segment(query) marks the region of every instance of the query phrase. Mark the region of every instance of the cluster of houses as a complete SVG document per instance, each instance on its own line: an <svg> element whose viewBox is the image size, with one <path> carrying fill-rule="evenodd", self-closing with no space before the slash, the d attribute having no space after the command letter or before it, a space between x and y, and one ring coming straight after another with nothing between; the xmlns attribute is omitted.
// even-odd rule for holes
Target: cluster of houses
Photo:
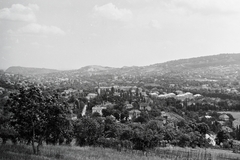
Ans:
<svg viewBox="0 0 240 160"><path fill-rule="evenodd" d="M134 118L136 118L140 116L141 112L141 111L145 110L144 111L148 110L146 111L151 111L151 107L147 104L149 103L141 103L139 104L139 108L134 108L133 104L126 102L124 106L124 108L128 110L129 111L129 115L128 119L131 120ZM92 113L95 113L96 112L100 114L101 115L102 115L102 111L103 109L107 109L108 107L112 107L113 105L112 103L106 102L108 103L104 103L100 105L95 105L97 106L92 107Z"/></svg>
<svg viewBox="0 0 240 160"><path fill-rule="evenodd" d="M199 94L197 94L193 95L192 93L188 92L184 93L181 91L176 91L176 93L168 93L160 94L157 92L153 92L148 94L152 97L153 97L161 99L171 98L175 98L175 99L183 101L187 99L194 99L198 97L203 97Z"/></svg>
<svg viewBox="0 0 240 160"><path fill-rule="evenodd" d="M133 94L135 94L137 89L139 90L139 93L143 93L145 95L147 94L144 92L142 92L142 89L135 86L114 86L108 87L110 86L104 87L97 86L99 87L95 87L95 91L96 89L97 93L90 93L85 97L90 100L91 99L96 97L102 93L108 91L112 91L110 90L114 89L114 91L113 95L116 96L120 96L120 93L118 92L122 91L124 92L129 91Z"/></svg>
<svg viewBox="0 0 240 160"><path fill-rule="evenodd" d="M198 100L202 100L200 99L203 98L200 94L195 94L195 95L189 92L184 93L181 91L177 91L173 93L168 93L160 94L157 92L151 92L145 95L149 95L149 97L154 97L159 99L174 98L178 100L183 101L188 100L189 102L193 102ZM140 116L142 111L151 111L152 109L149 102L139 102L136 108L136 105L134 105L134 102L130 103L126 101L123 107L127 110L128 110L129 115L128 120L132 120ZM111 87L100 87L96 88L96 93L88 93L86 97L89 101L105 91L110 91L114 88L114 93L118 93L121 91L127 91L127 92L131 91L133 93L131 94L136 94L137 87L128 86L124 86L120 87L119 86L115 86ZM230 132L234 132L232 128L227 126L227 122L229 122L229 116L226 114L221 114L218 118L218 122L220 123L222 127L221 129L226 131L230 133ZM109 102L105 102L105 103L92 107L92 113L96 112L103 116L103 110L109 108L113 107L114 104L113 104ZM205 136L207 137L205 138L209 139L212 145L216 145L215 139L217 135L213 135L209 134ZM72 94L75 94L79 91L72 89L67 89L69 90L65 90L62 94L68 96ZM167 114L163 112L161 114L163 118L163 122L167 120L168 115ZM206 114L205 118L207 119L211 119L212 117ZM138 87L138 92L140 93L144 93L141 88L139 89ZM237 125L240 122L236 122ZM233 121L233 125L235 124Z"/></svg>
<svg viewBox="0 0 240 160"><path fill-rule="evenodd" d="M190 92L184 93L181 91L176 91L175 93L171 93L159 94L157 91L148 93L148 94L142 90L142 89L135 86L121 86L103 87L99 87L99 86L95 88L97 91L97 93L90 93L85 97L89 100L96 97L103 92L112 90L113 88L115 92L113 93L117 93L120 91L128 91L132 92L133 95L136 94L137 89L138 91L138 92L142 94L145 98L146 97L149 95L151 97L155 97L160 99L171 98L169 97L175 98L179 100L183 101L186 99L190 99L188 100L195 99L198 97L203 97L199 94L194 95ZM128 110L129 112L129 120L139 117L141 113L141 111L151 111L152 108L151 107L148 103L141 102L139 103L137 108L133 106L133 103L126 102L124 108ZM110 105L108 104L103 104L95 106L92 109L92 113L97 112L101 115L102 115L102 110L108 108L106 107Z"/></svg>
<svg viewBox="0 0 240 160"><path fill-rule="evenodd" d="M230 127L227 125L230 120L230 118L226 113L222 113L221 116L220 114L218 118L217 116L217 121L221 126L221 130L222 130L229 133L233 132L233 129L231 128L236 128L235 124L234 126L234 120L232 126ZM209 134L211 133L207 134L206 133L205 138L209 140L209 144L213 145L214 147L216 144L216 136L218 135L214 134ZM206 115L202 117L199 117L199 120L203 119L201 118L205 118L209 120L210 120L214 117L207 115ZM214 120L211 122L213 123L216 121Z"/></svg>

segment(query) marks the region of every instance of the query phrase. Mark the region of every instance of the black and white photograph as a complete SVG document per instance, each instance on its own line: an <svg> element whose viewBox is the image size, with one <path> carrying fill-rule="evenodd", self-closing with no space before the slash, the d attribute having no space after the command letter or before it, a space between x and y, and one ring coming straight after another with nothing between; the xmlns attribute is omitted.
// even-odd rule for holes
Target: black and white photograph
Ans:
<svg viewBox="0 0 240 160"><path fill-rule="evenodd" d="M240 0L0 0L0 160L133 160L240 160Z"/></svg>

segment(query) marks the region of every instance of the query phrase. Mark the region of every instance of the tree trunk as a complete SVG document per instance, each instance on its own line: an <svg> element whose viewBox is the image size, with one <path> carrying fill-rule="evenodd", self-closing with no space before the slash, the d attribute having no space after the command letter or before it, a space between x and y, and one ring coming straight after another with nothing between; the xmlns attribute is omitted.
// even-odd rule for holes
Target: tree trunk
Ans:
<svg viewBox="0 0 240 160"><path fill-rule="evenodd" d="M40 154L40 149L39 151L40 144L40 142L37 146L37 154Z"/></svg>
<svg viewBox="0 0 240 160"><path fill-rule="evenodd" d="M36 149L34 144L35 138L35 132L34 123L32 121L32 145L33 153L36 154Z"/></svg>
<svg viewBox="0 0 240 160"><path fill-rule="evenodd" d="M40 147L42 144L42 137L40 137L38 141L37 149L37 153L39 156L40 152Z"/></svg>
<svg viewBox="0 0 240 160"><path fill-rule="evenodd" d="M32 138L32 145L33 153L36 154L36 149L34 143L34 135Z"/></svg>

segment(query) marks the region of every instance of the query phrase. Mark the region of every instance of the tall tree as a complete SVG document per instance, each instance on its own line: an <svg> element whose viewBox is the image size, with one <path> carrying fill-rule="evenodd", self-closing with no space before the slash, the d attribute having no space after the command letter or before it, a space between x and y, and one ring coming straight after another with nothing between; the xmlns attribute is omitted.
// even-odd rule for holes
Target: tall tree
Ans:
<svg viewBox="0 0 240 160"><path fill-rule="evenodd" d="M103 129L96 119L94 119L87 117L82 117L82 119L81 119L76 123L74 131L76 139L77 145L83 146L84 145L92 145L96 144L98 138L102 136L102 133Z"/></svg>
<svg viewBox="0 0 240 160"><path fill-rule="evenodd" d="M43 94L42 90L35 86L30 86L19 89L19 92L15 93L11 93L8 101L6 107L11 114L12 115L10 119L11 124L18 133L19 134L19 138L27 141L32 144L32 148L34 153L35 154L39 153L39 147L42 143L42 141L46 139L49 135L50 130L54 131L53 133L59 134L65 132L65 129L68 129L70 124L67 118L67 111L65 107L61 103L59 104L55 95ZM36 148L35 143L38 143L37 147Z"/></svg>

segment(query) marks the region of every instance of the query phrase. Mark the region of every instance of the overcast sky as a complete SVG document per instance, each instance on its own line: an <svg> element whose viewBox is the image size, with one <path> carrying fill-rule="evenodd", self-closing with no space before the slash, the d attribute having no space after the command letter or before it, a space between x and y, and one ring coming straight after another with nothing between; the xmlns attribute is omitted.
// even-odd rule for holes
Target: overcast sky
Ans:
<svg viewBox="0 0 240 160"><path fill-rule="evenodd" d="M114 67L133 66L142 66L177 59L195 57L225 53L240 53L240 0L0 0L0 68L5 69L11 66L19 66L61 69L76 69L88 65L98 65Z"/></svg>

